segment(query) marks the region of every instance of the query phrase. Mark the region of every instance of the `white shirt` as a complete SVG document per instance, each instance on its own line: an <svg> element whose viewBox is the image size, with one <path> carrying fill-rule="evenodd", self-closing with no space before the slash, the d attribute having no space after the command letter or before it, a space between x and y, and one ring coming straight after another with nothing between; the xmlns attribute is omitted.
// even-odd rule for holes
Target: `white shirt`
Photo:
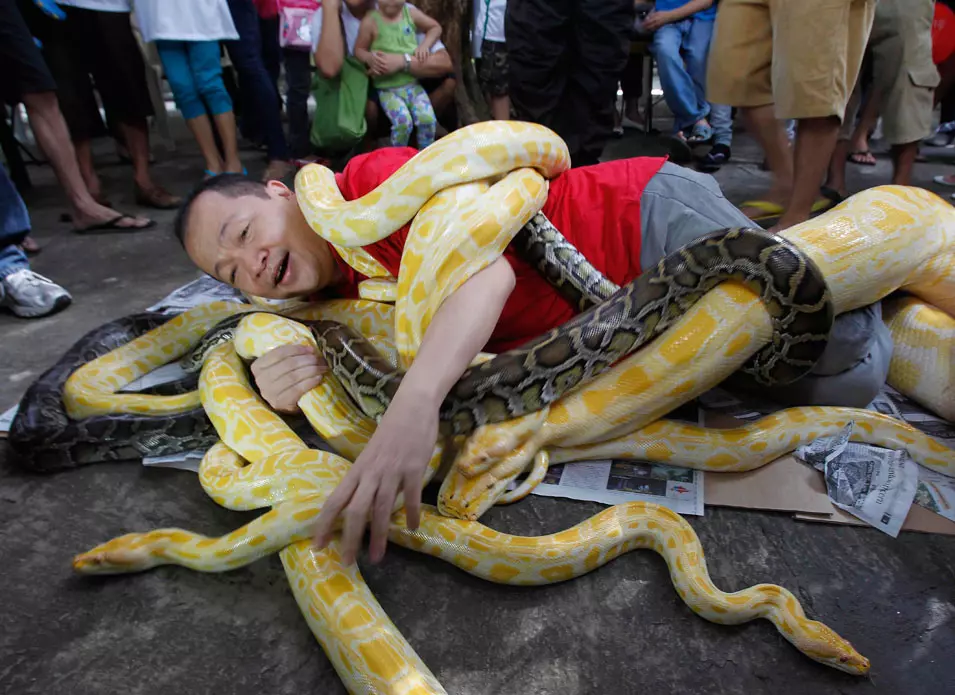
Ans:
<svg viewBox="0 0 955 695"><path fill-rule="evenodd" d="M346 3L342 1L341 8L341 21L344 33L347 55L353 55L355 45L359 31L361 20L353 15ZM323 18L323 9L314 13L311 28L313 53L317 48L321 33ZM446 50L445 45L439 40L431 47L431 53L441 50ZM417 33L416 37L419 44L424 39L424 33ZM407 7L414 7L412 3L407 3Z"/></svg>
<svg viewBox="0 0 955 695"><path fill-rule="evenodd" d="M504 25L507 0L473 0L474 12L474 19L471 30L472 56L476 58L481 58L481 45L483 40L505 43L505 29ZM485 20L486 22L486 34L485 31Z"/></svg>
<svg viewBox="0 0 955 695"><path fill-rule="evenodd" d="M133 0L137 19L144 41L149 42L159 40L207 41L234 40L239 39L226 0Z"/></svg>
<svg viewBox="0 0 955 695"><path fill-rule="evenodd" d="M57 0L58 5L68 6L91 10L110 12L131 12L131 0Z"/></svg>

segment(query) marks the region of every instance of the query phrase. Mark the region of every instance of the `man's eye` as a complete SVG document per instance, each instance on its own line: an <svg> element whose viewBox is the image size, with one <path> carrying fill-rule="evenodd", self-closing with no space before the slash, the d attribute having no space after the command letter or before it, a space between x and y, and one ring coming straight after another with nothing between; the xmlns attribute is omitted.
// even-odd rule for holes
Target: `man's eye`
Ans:
<svg viewBox="0 0 955 695"><path fill-rule="evenodd" d="M235 285L236 277L236 271L234 268L231 272L230 277L230 284Z"/></svg>
<svg viewBox="0 0 955 695"><path fill-rule="evenodd" d="M249 229L247 225L246 229L245 227L240 234L240 240L243 241L246 239L249 233Z"/></svg>

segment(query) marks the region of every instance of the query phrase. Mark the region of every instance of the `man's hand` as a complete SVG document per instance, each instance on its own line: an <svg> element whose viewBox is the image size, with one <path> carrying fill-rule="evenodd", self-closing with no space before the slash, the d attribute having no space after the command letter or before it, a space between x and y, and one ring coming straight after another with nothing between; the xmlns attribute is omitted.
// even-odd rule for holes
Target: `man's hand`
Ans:
<svg viewBox="0 0 955 695"><path fill-rule="evenodd" d="M353 563L361 545L366 524L371 514L371 536L369 553L372 563L378 563L384 556L392 511L399 491L403 492L408 528L417 528L419 522L422 481L436 441L438 432L438 406L404 395L399 391L370 440L347 474L325 502L314 531L317 547L325 548L333 535L335 520L343 515L342 546L342 562L346 565Z"/></svg>
<svg viewBox="0 0 955 695"><path fill-rule="evenodd" d="M273 410L285 413L295 413L299 411L298 400L306 393L320 384L327 367L322 357L312 348L299 345L286 345L270 351L252 363L251 370L256 384L262 396Z"/></svg>
<svg viewBox="0 0 955 695"><path fill-rule="evenodd" d="M671 11L658 11L654 10L647 15L643 22L644 29L651 31L655 31L665 25L674 21Z"/></svg>
<svg viewBox="0 0 955 695"><path fill-rule="evenodd" d="M377 51L373 53L374 58L371 73L375 76L383 76L397 73L398 72L404 70L405 64L403 56L398 54L388 54Z"/></svg>

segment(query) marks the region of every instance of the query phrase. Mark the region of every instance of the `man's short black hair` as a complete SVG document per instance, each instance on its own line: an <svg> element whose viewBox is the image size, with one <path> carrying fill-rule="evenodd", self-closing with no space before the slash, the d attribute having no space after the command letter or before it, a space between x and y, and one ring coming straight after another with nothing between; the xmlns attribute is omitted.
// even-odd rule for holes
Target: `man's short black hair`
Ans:
<svg viewBox="0 0 955 695"><path fill-rule="evenodd" d="M183 246L188 218L193 204L198 197L207 192L213 191L229 198L238 198L251 195L261 198L268 198L268 194L264 183L243 174L227 173L208 178L200 183L187 197L178 210L174 223L174 232L176 237Z"/></svg>

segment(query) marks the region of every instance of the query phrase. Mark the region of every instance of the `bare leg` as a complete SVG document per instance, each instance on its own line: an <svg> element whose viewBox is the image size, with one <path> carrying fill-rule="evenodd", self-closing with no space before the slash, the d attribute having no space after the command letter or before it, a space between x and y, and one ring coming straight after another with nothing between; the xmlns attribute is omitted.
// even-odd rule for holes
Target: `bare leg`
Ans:
<svg viewBox="0 0 955 695"><path fill-rule="evenodd" d="M94 200L98 201L103 200L101 182L96 172L94 167L90 140L80 140L73 143L80 172L87 189Z"/></svg>
<svg viewBox="0 0 955 695"><path fill-rule="evenodd" d="M812 206L819 194L819 188L837 141L840 124L839 117L828 117L803 119L799 120L794 152L794 172L792 192L788 205L776 228L782 230L804 221L809 218Z"/></svg>
<svg viewBox="0 0 955 695"><path fill-rule="evenodd" d="M213 116L224 151L224 167L226 172L233 173L242 173L243 167L238 152L236 125L234 115L231 110Z"/></svg>
<svg viewBox="0 0 955 695"><path fill-rule="evenodd" d="M510 120L510 100L508 95L493 97L490 100L490 106L492 118L496 120Z"/></svg>
<svg viewBox="0 0 955 695"><path fill-rule="evenodd" d="M205 168L215 176L223 172L223 163L216 145L211 123L207 115L204 114L195 118L187 119L186 123L196 140L205 161Z"/></svg>
<svg viewBox="0 0 955 695"><path fill-rule="evenodd" d="M169 209L175 207L181 202L181 198L174 196L152 180L149 165L150 158L147 122L143 119L132 123L120 123L121 133L134 169L134 181L137 192L137 203L161 209Z"/></svg>
<svg viewBox="0 0 955 695"><path fill-rule="evenodd" d="M850 151L850 140L838 140L834 149L830 164L827 185L844 197L847 195L846 176L847 157Z"/></svg>
<svg viewBox="0 0 955 695"><path fill-rule="evenodd" d="M24 94L23 101L30 119L30 124L40 146L50 161L58 180L68 196L74 222L80 228L109 221L121 214L96 202L87 188L77 163L76 154L54 92ZM119 227L139 228L150 224L150 220L138 216L117 221Z"/></svg>
<svg viewBox="0 0 955 695"><path fill-rule="evenodd" d="M853 133L851 141L851 152L869 152L869 135L874 129L880 112L881 102L881 94L876 87L871 93L863 106L859 121Z"/></svg>
<svg viewBox="0 0 955 695"><path fill-rule="evenodd" d="M918 154L919 142L913 142L892 146L891 151L894 168L892 184L910 186L912 169Z"/></svg>
<svg viewBox="0 0 955 695"><path fill-rule="evenodd" d="M793 158L786 132L781 121L776 118L773 105L741 109L747 129L758 141L764 150L769 168L774 178L772 186L764 197L767 200L785 206L790 198L793 185ZM766 213L757 209L749 210L743 209L744 213L751 217Z"/></svg>

